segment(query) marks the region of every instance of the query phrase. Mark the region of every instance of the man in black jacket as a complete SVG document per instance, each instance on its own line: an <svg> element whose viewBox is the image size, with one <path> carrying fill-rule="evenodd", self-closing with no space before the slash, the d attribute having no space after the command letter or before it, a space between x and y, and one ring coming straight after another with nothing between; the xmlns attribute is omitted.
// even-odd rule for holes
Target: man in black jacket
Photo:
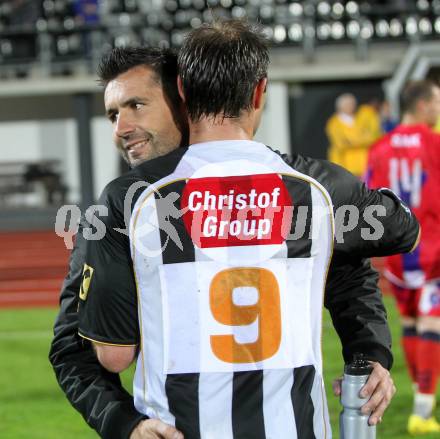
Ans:
<svg viewBox="0 0 440 439"><path fill-rule="evenodd" d="M345 359L349 360L353 352L360 346L368 345L371 359L377 360L374 377L370 384L370 396L377 388L383 397L372 401L372 410L377 410L377 416L371 419L371 423L377 423L393 392L393 386L385 369L391 368L392 358L390 347L390 339L385 314L377 286L376 274L372 271L368 260L363 258L375 255L388 254L392 252L408 250L415 244L418 228L416 222L408 214L393 195L388 193L368 193L363 185L355 184L351 176L335 168L316 161L295 157L293 161L296 167L308 169L311 175L315 175L317 179L327 186L332 186L331 180L339 179L336 189L346 183L352 190L353 205L363 211L366 205L359 205L358 201L372 203L377 202L387 207L387 213L383 221L386 232L377 242L363 247L354 245L352 253L350 239L357 241L361 225L355 232L348 235L346 245L336 246L331 265L331 273L326 286L326 305L330 310L343 345ZM127 176L128 180L138 177L136 172ZM94 388L95 393L102 393L106 388ZM331 196L338 201L338 191ZM106 398L108 406L112 405L111 398ZM162 160L154 162L162 166ZM117 436L106 436L103 428L104 437L119 437ZM400 229L396 228L396 222L400 225ZM173 152L170 160L175 159ZM345 202L347 196L340 199ZM87 414L87 408L83 411ZM110 414L109 424L112 418ZM135 425L135 421L129 425Z"/></svg>
<svg viewBox="0 0 440 439"><path fill-rule="evenodd" d="M175 54L169 51L143 48L133 49L115 49L102 59L99 76L105 88L105 103L106 113L113 127L114 142L121 154L131 167L177 148L185 137L186 124L176 86L177 67ZM133 398L122 386L118 374L111 373L100 366L91 345L78 336L78 296L82 281L85 256L85 239L83 233L84 222L81 221L69 265L69 272L63 284L60 299L60 311L54 327L54 336L50 352L50 359L61 387L72 404L83 416L87 423L105 438L129 438L134 439L144 437L148 429L171 438L174 431L157 421L141 422L145 417L134 409Z"/></svg>

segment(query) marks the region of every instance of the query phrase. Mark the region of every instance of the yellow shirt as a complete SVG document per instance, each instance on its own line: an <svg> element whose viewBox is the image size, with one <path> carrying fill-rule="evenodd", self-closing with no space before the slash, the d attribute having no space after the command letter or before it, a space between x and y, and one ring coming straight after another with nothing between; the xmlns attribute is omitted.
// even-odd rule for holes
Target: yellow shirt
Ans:
<svg viewBox="0 0 440 439"><path fill-rule="evenodd" d="M326 133L330 142L330 146L328 152L328 159L337 164L344 167L355 175L360 177L364 175L366 169L368 149L381 135L380 126L380 119L374 108L368 105L362 105L351 124L339 115L335 114L329 119L326 125Z"/></svg>
<svg viewBox="0 0 440 439"><path fill-rule="evenodd" d="M372 144L382 136L381 121L380 116L376 109L372 106L368 104L365 104L360 106L356 114L355 120L358 128L361 132L361 135L364 136L364 141L368 148Z"/></svg>

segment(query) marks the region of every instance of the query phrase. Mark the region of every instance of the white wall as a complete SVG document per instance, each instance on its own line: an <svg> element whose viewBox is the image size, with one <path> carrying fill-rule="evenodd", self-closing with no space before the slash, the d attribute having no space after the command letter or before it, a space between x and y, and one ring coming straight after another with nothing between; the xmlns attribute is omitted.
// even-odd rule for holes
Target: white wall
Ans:
<svg viewBox="0 0 440 439"><path fill-rule="evenodd" d="M76 121L72 118L70 119L66 119L64 123L66 144L66 155L64 159L64 163L66 171L65 180L69 188L69 197L68 201L71 203L79 203L80 201L81 186L80 179L79 156L76 126Z"/></svg>
<svg viewBox="0 0 440 439"><path fill-rule="evenodd" d="M266 144L274 149L290 154L289 110L288 103L288 84L280 82L273 82L268 84L266 103L260 127L255 137L256 140Z"/></svg>
<svg viewBox="0 0 440 439"><path fill-rule="evenodd" d="M52 160L59 160L60 164L59 171L63 174L63 179L69 190L67 202L72 203L80 202L81 185L80 178L78 143L75 120L71 119L65 119L0 123L0 162ZM92 119L92 154L94 178L94 194L97 199L107 183L118 175L119 157L111 137L111 126L104 117L97 117Z"/></svg>
<svg viewBox="0 0 440 439"><path fill-rule="evenodd" d="M41 149L39 140L39 134L40 126L38 122L34 121L28 121L24 122L14 122L0 123L0 137L1 141L0 152L0 161L5 162L38 160L41 156Z"/></svg>
<svg viewBox="0 0 440 439"><path fill-rule="evenodd" d="M72 203L76 203L80 201L80 185L79 162L77 149L76 128L74 119L61 119L57 120L44 120L39 122L39 138L37 139L41 153L39 159L48 160L59 160L60 164L59 170L62 174L64 183L68 186L68 197L67 202Z"/></svg>
<svg viewBox="0 0 440 439"><path fill-rule="evenodd" d="M95 198L97 199L107 183L116 177L119 173L119 155L113 142L112 137L112 130L111 125L106 117L95 117L92 121L92 143L93 147L92 154L94 178L94 182Z"/></svg>

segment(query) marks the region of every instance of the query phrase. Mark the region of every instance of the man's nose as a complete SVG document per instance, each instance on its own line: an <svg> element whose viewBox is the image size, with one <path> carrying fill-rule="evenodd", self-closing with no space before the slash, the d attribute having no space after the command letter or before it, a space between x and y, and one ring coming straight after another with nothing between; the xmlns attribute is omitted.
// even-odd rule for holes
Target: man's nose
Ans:
<svg viewBox="0 0 440 439"><path fill-rule="evenodd" d="M135 127L129 116L125 114L121 111L118 116L115 128L115 132L118 137L124 138L131 134L135 129Z"/></svg>

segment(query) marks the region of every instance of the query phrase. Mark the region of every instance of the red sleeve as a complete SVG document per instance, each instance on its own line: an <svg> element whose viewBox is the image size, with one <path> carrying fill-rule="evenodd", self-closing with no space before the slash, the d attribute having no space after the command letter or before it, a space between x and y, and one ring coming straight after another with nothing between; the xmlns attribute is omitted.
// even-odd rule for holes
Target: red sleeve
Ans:
<svg viewBox="0 0 440 439"><path fill-rule="evenodd" d="M429 147L428 154L428 163L432 165L432 172L435 177L437 181L440 181L440 134L433 132Z"/></svg>
<svg viewBox="0 0 440 439"><path fill-rule="evenodd" d="M383 182L380 181L382 172L381 171L381 162L378 158L380 154L379 149L381 143L377 142L370 149L368 156L368 161L366 178L366 182L367 186L371 189L379 188L384 186Z"/></svg>

